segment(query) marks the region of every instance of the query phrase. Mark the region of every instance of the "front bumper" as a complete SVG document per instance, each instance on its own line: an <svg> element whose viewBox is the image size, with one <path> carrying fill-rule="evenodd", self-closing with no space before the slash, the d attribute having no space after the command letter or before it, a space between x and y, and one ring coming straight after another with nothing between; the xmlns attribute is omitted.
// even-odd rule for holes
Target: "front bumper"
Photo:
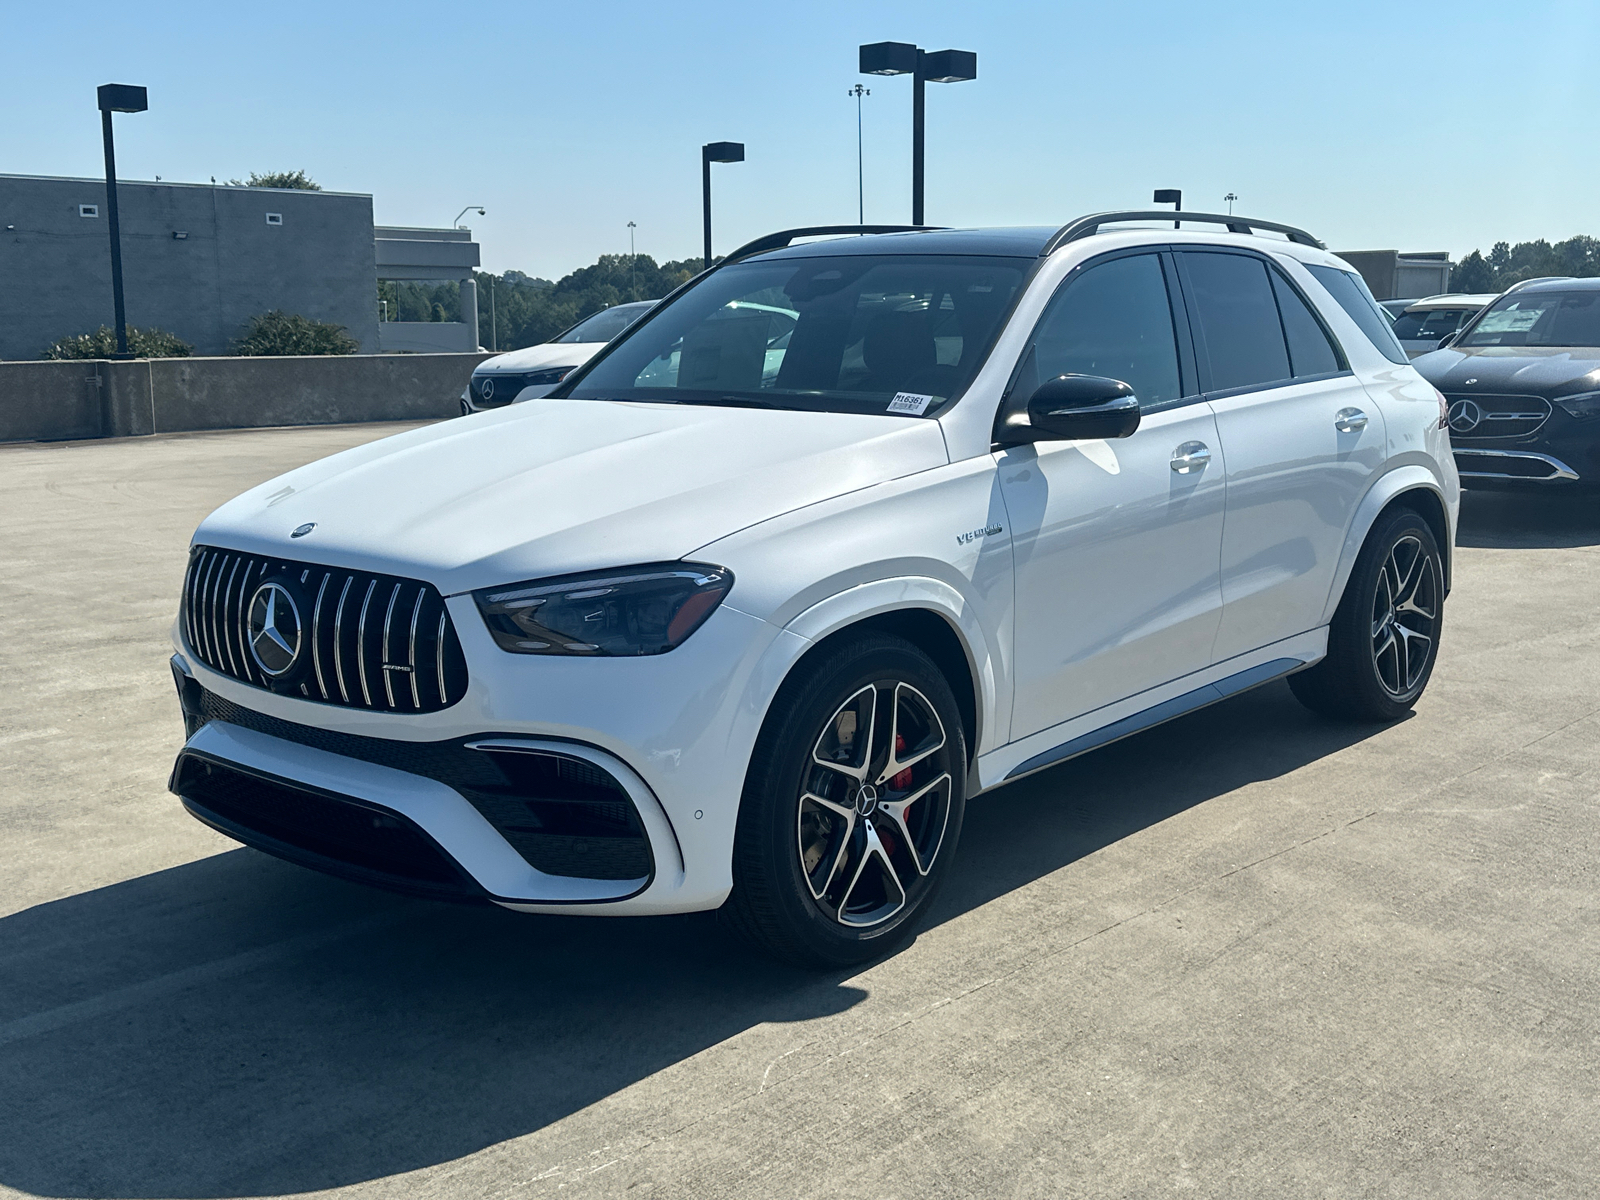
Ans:
<svg viewBox="0 0 1600 1200"><path fill-rule="evenodd" d="M1453 452L1459 474L1465 487L1490 485L1555 484L1580 482L1580 475L1574 468L1553 455L1529 450L1474 448L1455 448Z"/></svg>
<svg viewBox="0 0 1600 1200"><path fill-rule="evenodd" d="M178 628L174 664L189 733L172 781L194 815L240 841L320 869L388 887L446 898L487 901L524 911L646 914L715 909L730 889L732 837L749 754L777 679L808 642L723 605L690 640L669 654L636 659L562 659L508 654L494 645L468 596L449 599L472 674L466 697L439 712L402 714L341 707L273 693L211 670L186 648ZM612 868L586 874L567 859L550 866L551 839L517 812L573 798L524 790L508 755L533 761L578 760L614 780L632 811L626 818L643 841L643 871L617 868L622 842L590 841L586 848ZM379 869L360 845L351 851L351 831L376 817L375 839L408 844L412 872ZM194 782L203 764L212 767L212 790ZM303 814L296 828L286 828L279 809ZM476 764L490 762L504 768L486 777ZM284 797L278 809L263 788ZM317 824L320 811L336 829ZM444 870L415 865L425 859Z"/></svg>

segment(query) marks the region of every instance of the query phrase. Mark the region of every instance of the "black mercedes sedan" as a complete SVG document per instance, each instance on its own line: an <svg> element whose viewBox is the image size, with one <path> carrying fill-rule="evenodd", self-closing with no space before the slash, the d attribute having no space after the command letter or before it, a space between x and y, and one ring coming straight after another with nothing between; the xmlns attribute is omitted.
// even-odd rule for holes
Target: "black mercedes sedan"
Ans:
<svg viewBox="0 0 1600 1200"><path fill-rule="evenodd" d="M1600 488L1600 278L1542 280L1518 286L1499 297L1441 348L1414 359L1412 365L1446 397L1455 460L1465 488Z"/></svg>

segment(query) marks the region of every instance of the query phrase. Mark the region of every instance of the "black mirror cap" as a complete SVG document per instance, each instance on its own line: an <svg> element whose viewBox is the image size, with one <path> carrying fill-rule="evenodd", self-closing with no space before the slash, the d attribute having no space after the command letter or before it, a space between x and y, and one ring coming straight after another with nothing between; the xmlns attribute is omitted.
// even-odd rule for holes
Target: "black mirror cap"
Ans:
<svg viewBox="0 0 1600 1200"><path fill-rule="evenodd" d="M1027 406L1028 426L1033 435L1029 440L1073 440L1126 438L1136 431L1140 422L1139 404L1132 388L1126 382L1097 376L1067 374L1045 381L1030 397Z"/></svg>

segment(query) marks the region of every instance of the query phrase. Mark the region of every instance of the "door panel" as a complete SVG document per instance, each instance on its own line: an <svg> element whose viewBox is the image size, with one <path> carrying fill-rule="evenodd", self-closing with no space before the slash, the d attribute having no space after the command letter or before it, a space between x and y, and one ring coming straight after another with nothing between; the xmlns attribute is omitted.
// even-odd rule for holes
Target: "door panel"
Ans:
<svg viewBox="0 0 1600 1200"><path fill-rule="evenodd" d="M1324 610L1348 527L1360 498L1385 459L1385 435L1381 413L1355 378L1348 375L1211 400L1228 466L1227 518L1222 538L1222 588L1224 608L1215 654L1219 660L1317 626Z"/></svg>
<svg viewBox="0 0 1600 1200"><path fill-rule="evenodd" d="M1225 492L1217 426L1208 404L1197 402L1146 415L1134 436L1110 441L1043 442L995 454L1013 536L1016 596L1013 740L1208 665L1221 614L1219 559Z"/></svg>
<svg viewBox="0 0 1600 1200"><path fill-rule="evenodd" d="M1235 252L1186 250L1177 256L1189 311L1194 318L1198 358L1228 469L1226 518L1221 544L1222 615L1213 657L1216 662L1313 628L1320 622L1350 519L1371 478L1385 460L1385 437L1381 413L1349 370L1344 355L1314 309L1280 271L1259 256Z"/></svg>

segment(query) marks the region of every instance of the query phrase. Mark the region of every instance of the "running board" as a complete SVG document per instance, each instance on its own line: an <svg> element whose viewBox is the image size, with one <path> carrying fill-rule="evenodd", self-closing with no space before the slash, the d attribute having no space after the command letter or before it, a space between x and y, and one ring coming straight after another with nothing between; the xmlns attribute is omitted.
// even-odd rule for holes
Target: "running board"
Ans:
<svg viewBox="0 0 1600 1200"><path fill-rule="evenodd" d="M1009 782L1220 701L1238 693L1290 674L1308 665L1303 659L1279 658L1246 669L1163 702L1075 738L1026 760L1011 770L1001 782Z"/></svg>

